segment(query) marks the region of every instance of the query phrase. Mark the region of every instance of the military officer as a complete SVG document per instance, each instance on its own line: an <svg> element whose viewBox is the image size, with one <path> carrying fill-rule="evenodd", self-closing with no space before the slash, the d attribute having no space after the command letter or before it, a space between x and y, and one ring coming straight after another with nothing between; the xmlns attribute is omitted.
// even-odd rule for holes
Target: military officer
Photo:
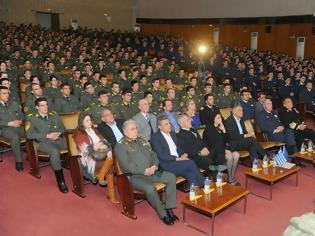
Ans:
<svg viewBox="0 0 315 236"><path fill-rule="evenodd" d="M64 193L69 192L65 182L61 165L60 156L60 150L66 149L67 147L66 141L64 136L65 132L65 128L57 113L48 111L48 102L47 98L42 97L35 100L36 113L32 113L27 116L26 134L29 139L34 139L38 142L40 151L49 152L50 162L55 174L59 190Z"/></svg>
<svg viewBox="0 0 315 236"><path fill-rule="evenodd" d="M217 96L217 101L216 103L219 108L231 108L233 105L235 101L234 95L232 94L231 89L231 85L229 84L224 84L223 87L223 93L219 93Z"/></svg>
<svg viewBox="0 0 315 236"><path fill-rule="evenodd" d="M219 111L219 109L218 107L214 105L214 95L210 93L211 94L206 94L204 97L205 105L202 107L201 108L199 112L200 120L202 125L211 125L210 121L212 116Z"/></svg>
<svg viewBox="0 0 315 236"><path fill-rule="evenodd" d="M88 80L87 76L83 74L82 76L81 74L79 81L80 83L74 85L73 88L73 95L77 97L79 99L80 99L84 92L84 84L89 81Z"/></svg>
<svg viewBox="0 0 315 236"><path fill-rule="evenodd" d="M161 109L161 103L154 103L153 100L153 96L151 92L150 91L146 91L144 94L144 99L146 99L150 107L150 112L154 114L154 115L158 115L156 114L160 113Z"/></svg>
<svg viewBox="0 0 315 236"><path fill-rule="evenodd" d="M308 128L299 112L294 106L291 98L285 98L283 101L283 106L280 110L279 113L279 117L285 128L287 128L293 130L295 135L295 139L297 144L297 147L300 148L305 139L306 138L312 140L313 143L315 143L315 133L312 129Z"/></svg>
<svg viewBox="0 0 315 236"><path fill-rule="evenodd" d="M114 81L111 85L111 92L109 94L109 102L111 106L121 103L121 94L120 87L119 83L115 82Z"/></svg>
<svg viewBox="0 0 315 236"><path fill-rule="evenodd" d="M131 101L132 99L132 93L130 89L129 89L122 91L122 102L115 105L113 105L113 111L115 114L117 119L122 119L126 120L131 119L134 115L138 113L138 109L135 103Z"/></svg>
<svg viewBox="0 0 315 236"><path fill-rule="evenodd" d="M10 93L8 88L4 86L0 86L0 134L9 140L11 144L12 150L14 154L16 164L15 167L18 172L23 171L23 167L20 146L20 139L24 134L22 123L23 119L24 121L24 116L18 103L9 100Z"/></svg>
<svg viewBox="0 0 315 236"><path fill-rule="evenodd" d="M30 113L32 113L36 111L34 103L36 99L44 96L43 91L43 90L40 85L36 83L32 83L30 86L31 91L31 95L27 98L25 107L24 108L25 112L29 114ZM48 97L47 96L48 105L49 103L49 108L50 110L54 110L54 108L52 100Z"/></svg>
<svg viewBox="0 0 315 236"><path fill-rule="evenodd" d="M135 103L138 103L139 100L143 98L143 91L138 90L140 89L139 82L136 80L132 80L131 83L132 94L132 98Z"/></svg>
<svg viewBox="0 0 315 236"><path fill-rule="evenodd" d="M165 94L160 88L160 80L158 78L154 78L156 79L153 79L151 85L152 83L152 86L149 91L152 93L153 97L153 102L156 103L161 103L163 100L165 96Z"/></svg>
<svg viewBox="0 0 315 236"><path fill-rule="evenodd" d="M123 130L125 137L120 140L115 147L115 151L118 162L122 168L123 172L131 174L130 179L133 186L136 190L144 192L150 204L157 212L162 221L167 225L173 225L178 218L171 209L176 207L176 179L173 174L159 169L159 161L156 155L152 150L148 141L138 136L138 132L136 122L132 120L127 120L123 126ZM163 205L154 186L155 182L163 182L166 186L165 192L166 194L165 208Z"/></svg>
<svg viewBox="0 0 315 236"><path fill-rule="evenodd" d="M197 95L196 94L195 88L192 86L190 85L186 87L186 93L182 98L180 105L181 108L183 109L187 101L190 99L194 100L195 103L198 110L199 110L200 106L200 101Z"/></svg>
<svg viewBox="0 0 315 236"><path fill-rule="evenodd" d="M62 114L70 113L74 112L78 112L81 110L79 101L77 97L72 95L71 94L71 87L69 84L65 83L64 83L60 85L61 96L57 97L54 104L54 108L57 113Z"/></svg>
<svg viewBox="0 0 315 236"><path fill-rule="evenodd" d="M98 101L93 103L87 108L84 111L90 114L95 124L98 124L102 122L102 112L105 108L109 109L110 108L108 103L109 99L107 93L104 91L100 91L98 94Z"/></svg>
<svg viewBox="0 0 315 236"><path fill-rule="evenodd" d="M80 99L81 107L83 110L85 109L91 104L95 102L97 102L97 96L95 92L94 86L90 83L92 82L86 82L84 85L84 92L81 97Z"/></svg>

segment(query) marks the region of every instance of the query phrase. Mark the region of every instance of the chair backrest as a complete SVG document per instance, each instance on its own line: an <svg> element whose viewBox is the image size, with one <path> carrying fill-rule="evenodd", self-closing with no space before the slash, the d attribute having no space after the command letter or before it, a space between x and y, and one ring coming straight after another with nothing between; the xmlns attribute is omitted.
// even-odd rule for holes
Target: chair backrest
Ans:
<svg viewBox="0 0 315 236"><path fill-rule="evenodd" d="M72 132L68 133L66 135L67 144L68 148L68 152L70 156L71 157L75 156L79 156L79 151L78 153L76 142L75 144L74 136Z"/></svg>
<svg viewBox="0 0 315 236"><path fill-rule="evenodd" d="M123 173L122 169L121 168L115 155L113 151L113 157L115 169L117 175L122 175Z"/></svg>
<svg viewBox="0 0 315 236"><path fill-rule="evenodd" d="M62 114L61 113L60 118L64 125L67 131L75 130L78 126L79 112L73 112L75 113Z"/></svg>
<svg viewBox="0 0 315 236"><path fill-rule="evenodd" d="M245 127L248 133L254 133L255 134L255 138L256 136L255 131L253 126L250 120L246 120L244 121Z"/></svg>
<svg viewBox="0 0 315 236"><path fill-rule="evenodd" d="M226 120L231 114L232 108L222 108L221 107L220 112L224 120Z"/></svg>
<svg viewBox="0 0 315 236"><path fill-rule="evenodd" d="M30 84L26 83L20 83L19 85L20 89L20 93L25 93L26 89Z"/></svg>
<svg viewBox="0 0 315 236"><path fill-rule="evenodd" d="M201 138L202 136L203 138L203 134L205 130L205 128L199 128L200 129L197 129L198 132Z"/></svg>

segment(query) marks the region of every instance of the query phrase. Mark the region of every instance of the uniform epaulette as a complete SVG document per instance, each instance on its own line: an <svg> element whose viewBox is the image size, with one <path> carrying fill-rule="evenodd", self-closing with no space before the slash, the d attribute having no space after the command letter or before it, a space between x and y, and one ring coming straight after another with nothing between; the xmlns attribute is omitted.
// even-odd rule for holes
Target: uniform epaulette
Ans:
<svg viewBox="0 0 315 236"><path fill-rule="evenodd" d="M53 111L52 111L48 113L50 114L48 115L55 115L57 113Z"/></svg>
<svg viewBox="0 0 315 236"><path fill-rule="evenodd" d="M90 107L89 107L84 110L85 112L90 110Z"/></svg>
<svg viewBox="0 0 315 236"><path fill-rule="evenodd" d="M30 117L34 115L34 114L35 113L31 113L26 116Z"/></svg>

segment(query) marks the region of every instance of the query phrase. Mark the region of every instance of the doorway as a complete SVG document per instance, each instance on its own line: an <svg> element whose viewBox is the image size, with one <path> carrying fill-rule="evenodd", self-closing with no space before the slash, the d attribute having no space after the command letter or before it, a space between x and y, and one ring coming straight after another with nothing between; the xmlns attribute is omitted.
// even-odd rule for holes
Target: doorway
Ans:
<svg viewBox="0 0 315 236"><path fill-rule="evenodd" d="M37 24L41 25L43 27L48 28L46 29L58 30L60 29L59 14L60 13L46 12L41 12L37 11L36 14L36 20Z"/></svg>

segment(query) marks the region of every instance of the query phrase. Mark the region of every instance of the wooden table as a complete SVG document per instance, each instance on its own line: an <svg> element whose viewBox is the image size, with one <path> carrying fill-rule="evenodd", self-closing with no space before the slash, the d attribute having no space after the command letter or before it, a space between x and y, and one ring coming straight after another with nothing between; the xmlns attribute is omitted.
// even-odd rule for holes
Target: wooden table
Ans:
<svg viewBox="0 0 315 236"><path fill-rule="evenodd" d="M315 151L311 152L298 152L294 153L294 156L300 159L308 161L314 164L312 165L315 165Z"/></svg>
<svg viewBox="0 0 315 236"><path fill-rule="evenodd" d="M248 184L248 180L249 178L262 183L269 185L269 198L256 194L251 191L252 194L263 198L268 200L272 200L272 197L273 185L294 174L296 174L296 186L298 186L298 173L300 169L301 168L297 166L293 166L291 169L287 169L279 167L273 167L271 166L267 168L263 168L259 167L260 170L255 172L250 168L247 169L244 173L246 177L246 181L245 188L247 188Z"/></svg>
<svg viewBox="0 0 315 236"><path fill-rule="evenodd" d="M202 188L198 193L203 196L197 199L198 200L190 201L188 194L182 201L183 207L183 220L185 223L185 214L186 208L212 218L211 223L211 235L214 236L214 228L215 216L222 212L223 210L244 198L243 214L246 214L247 196L250 193L247 189L229 184L226 184L221 187L215 187L214 191L208 194L204 194ZM209 235L208 233L201 230L191 225L186 225L199 231Z"/></svg>

